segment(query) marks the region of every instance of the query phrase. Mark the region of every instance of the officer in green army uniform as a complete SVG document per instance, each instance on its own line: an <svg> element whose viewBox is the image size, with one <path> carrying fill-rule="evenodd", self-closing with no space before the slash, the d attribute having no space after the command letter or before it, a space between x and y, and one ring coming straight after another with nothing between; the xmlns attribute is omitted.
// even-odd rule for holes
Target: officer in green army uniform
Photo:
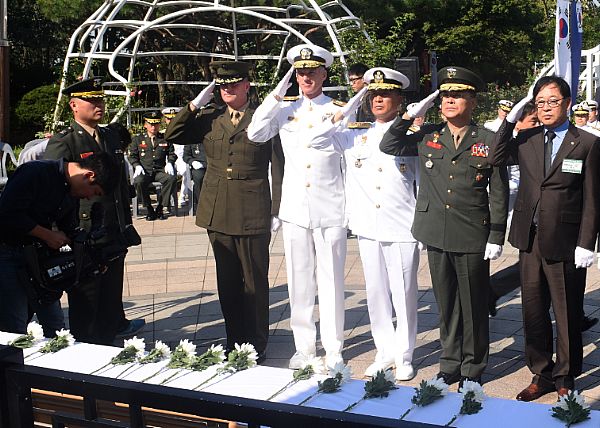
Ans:
<svg viewBox="0 0 600 428"><path fill-rule="evenodd" d="M104 94L101 76L78 82L64 89L63 94L70 97L69 105L72 111L74 120L69 127L50 138L44 155L46 159L65 159L69 161L78 161L101 151L109 153L119 164L121 174L116 191L88 200L81 200L79 210L80 226L88 230L99 223L105 228L107 233L102 241L116 248L122 246L123 255L107 263L107 269L105 273L86 283L82 283L68 293L69 303L69 321L71 331L78 341L101 344L112 344L116 336L131 336L142 328L146 322L142 319L126 320L122 304L122 294L125 252L130 244L125 236L124 230L131 230L130 198L123 157L124 139L114 126L98 127L104 116L105 110Z"/></svg>
<svg viewBox="0 0 600 428"><path fill-rule="evenodd" d="M489 288L489 261L501 256L506 226L508 198L508 181L506 168L492 167L486 158L495 134L472 122L472 114L476 104L476 92L483 89L483 82L475 73L460 67L445 67L438 74L440 89L418 103L397 119L381 141L380 148L383 152L397 156L419 155L421 177L412 232L417 240L427 245L428 258L433 287L440 314L440 337L442 348L438 377L450 384L458 381L471 380L481 383L481 376L487 364L489 352L489 329L487 303ZM424 126L414 134L406 135L414 117L423 116L439 94L441 101L441 111L448 123Z"/></svg>
<svg viewBox="0 0 600 428"><path fill-rule="evenodd" d="M264 144L255 144L248 139L247 129L255 110L247 98L250 85L248 80L250 63L235 61L214 61L210 65L216 77L199 95L178 113L168 126L165 137L169 143L194 145L199 142L204 145L208 165L201 191L197 210L196 225L207 229L216 262L218 292L227 334L227 351L233 350L235 344L247 342L253 344L258 353L260 363L265 357L269 329L268 310L268 283L269 247L272 217L278 214L283 173L283 154L280 141L276 138ZM217 84L224 106L207 105L213 96L213 90ZM271 162L272 196L269 186L268 169Z"/></svg>
<svg viewBox="0 0 600 428"><path fill-rule="evenodd" d="M136 193L143 203L147 210L146 220L165 219L163 208L170 206L170 200L176 181L174 164L177 159L174 149L173 144L167 142L159 133L162 115L160 112L154 111L144 115L144 127L147 132L134 136L129 149L129 160L134 170L133 178ZM152 206L149 191L150 185L155 181L161 182L162 187L156 210Z"/></svg>

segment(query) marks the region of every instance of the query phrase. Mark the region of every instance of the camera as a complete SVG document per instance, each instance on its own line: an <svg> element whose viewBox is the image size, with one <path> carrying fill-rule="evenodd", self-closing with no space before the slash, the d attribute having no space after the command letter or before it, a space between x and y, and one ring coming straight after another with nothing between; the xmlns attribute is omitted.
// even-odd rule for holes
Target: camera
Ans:
<svg viewBox="0 0 600 428"><path fill-rule="evenodd" d="M53 250L41 242L37 241L23 248L26 264L26 277L27 293L31 301L41 303L48 303L59 299L63 292L73 290L82 282L86 282L102 274L106 271L108 263L126 254L127 250L120 245L111 244L111 240L105 240L106 232L105 227L101 226L88 231L77 228L71 236L72 244L59 250Z"/></svg>

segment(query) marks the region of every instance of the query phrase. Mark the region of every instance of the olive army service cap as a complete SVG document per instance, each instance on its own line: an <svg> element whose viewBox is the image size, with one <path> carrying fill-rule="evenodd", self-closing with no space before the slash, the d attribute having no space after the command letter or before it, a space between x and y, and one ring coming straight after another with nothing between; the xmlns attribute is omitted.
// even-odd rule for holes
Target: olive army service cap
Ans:
<svg viewBox="0 0 600 428"><path fill-rule="evenodd" d="M209 65L215 76L215 83L218 85L225 85L239 82L249 77L249 71L251 67L250 63L239 61L212 61Z"/></svg>
<svg viewBox="0 0 600 428"><path fill-rule="evenodd" d="M148 112L143 115L145 121L150 124L156 124L161 122L162 114L158 111L150 111L152 112Z"/></svg>
<svg viewBox="0 0 600 428"><path fill-rule="evenodd" d="M95 77L87 79L75 83L62 90L63 95L73 98L87 99L96 98L103 98L105 94L102 88L102 84L104 80L103 77Z"/></svg>
<svg viewBox="0 0 600 428"><path fill-rule="evenodd" d="M456 66L449 66L441 69L438 73L439 91L470 91L479 92L485 90L485 86L481 78L475 73L465 68Z"/></svg>

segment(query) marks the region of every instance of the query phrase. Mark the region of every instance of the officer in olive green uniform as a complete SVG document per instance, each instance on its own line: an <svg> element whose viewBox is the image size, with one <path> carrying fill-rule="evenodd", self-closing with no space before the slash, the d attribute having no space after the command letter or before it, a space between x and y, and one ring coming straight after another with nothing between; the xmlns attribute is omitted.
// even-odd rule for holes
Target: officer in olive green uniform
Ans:
<svg viewBox="0 0 600 428"><path fill-rule="evenodd" d="M278 214L283 173L283 154L279 140L261 144L252 143L247 136L247 129L255 109L249 105L248 92L250 85L248 80L249 64L242 62L216 61L210 64L216 76L215 80L187 106L181 110L168 126L165 136L170 143L181 144L194 144L200 141L204 146L208 163L197 210L196 225L207 229L215 257L219 296L227 333L227 349L231 351L236 343L250 342L256 347L260 360L264 359L268 336L268 276L271 216ZM215 84L219 86L219 93L226 105L219 107L208 105ZM268 175L270 161L273 193L271 198Z"/></svg>
<svg viewBox="0 0 600 428"><path fill-rule="evenodd" d="M104 115L104 95L101 78L94 78L79 82L64 89L63 93L71 98L69 104L73 112L75 121L69 127L50 138L44 155L46 159L58 159L63 158L69 161L76 161L102 151L109 153L121 166L121 175L118 188L112 193L89 200L80 200L80 226L88 230L93 226L104 226L108 233L101 241L114 245L114 249L122 248L123 256L107 263L108 269L104 274L87 283L83 283L68 293L69 303L69 321L71 331L78 341L102 344L112 344L116 334L130 326L131 322L125 318L122 303L122 293L125 255L128 246L124 241L121 225L130 225L132 221L129 207L131 201L124 167L122 138L114 127L98 127ZM134 320L138 330L143 326L144 320Z"/></svg>
<svg viewBox="0 0 600 428"><path fill-rule="evenodd" d="M173 145L162 138L158 131L160 126L162 114L155 111L144 115L144 126L147 132L134 136L129 149L129 160L134 170L133 177L137 195L143 202L147 210L146 220L165 219L163 208L170 206L170 200L176 181L174 164L177 159ZM155 181L161 182L162 187L156 210L153 210L149 193L150 184Z"/></svg>
<svg viewBox="0 0 600 428"><path fill-rule="evenodd" d="M476 91L483 89L483 83L477 75L461 67L447 67L439 71L440 89L416 105L396 120L382 141L380 147L383 152L398 156L419 155L421 177L412 232L416 239L426 244L433 287L440 314L440 338L442 346L439 377L444 378L448 384L467 379L480 382L482 373L486 366L489 352L489 330L487 304L489 288L489 261L501 256L507 218L508 184L506 169L491 166L487 159L489 147L494 137L493 133L473 123L471 119L476 103ZM439 91L442 104L442 113L448 120L446 124L426 125L412 135L407 135L413 117L421 116L431 106Z"/></svg>

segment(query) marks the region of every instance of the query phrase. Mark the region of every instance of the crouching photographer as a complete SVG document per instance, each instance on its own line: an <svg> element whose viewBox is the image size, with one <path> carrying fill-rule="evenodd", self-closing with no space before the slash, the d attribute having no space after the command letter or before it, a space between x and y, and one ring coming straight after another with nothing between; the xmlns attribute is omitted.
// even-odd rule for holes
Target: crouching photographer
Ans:
<svg viewBox="0 0 600 428"><path fill-rule="evenodd" d="M38 312L39 319L41 314L54 314L47 323L40 319L46 336L52 336L62 322L62 314L58 300L62 292L53 295L44 291L50 277L57 276L57 268L52 271L41 265L38 273L40 277L36 279L30 263L28 267L27 253L34 247L41 261L48 261L45 252L60 254L58 250L66 245L79 246L72 238L77 234L78 220L78 199L86 199L112 192L116 185L119 174L118 164L107 153L98 153L76 162L68 162L61 160L34 161L23 164L13 173L0 197L0 273L0 330L20 334L26 333L26 326L33 312ZM75 258L80 257L74 250Z"/></svg>

